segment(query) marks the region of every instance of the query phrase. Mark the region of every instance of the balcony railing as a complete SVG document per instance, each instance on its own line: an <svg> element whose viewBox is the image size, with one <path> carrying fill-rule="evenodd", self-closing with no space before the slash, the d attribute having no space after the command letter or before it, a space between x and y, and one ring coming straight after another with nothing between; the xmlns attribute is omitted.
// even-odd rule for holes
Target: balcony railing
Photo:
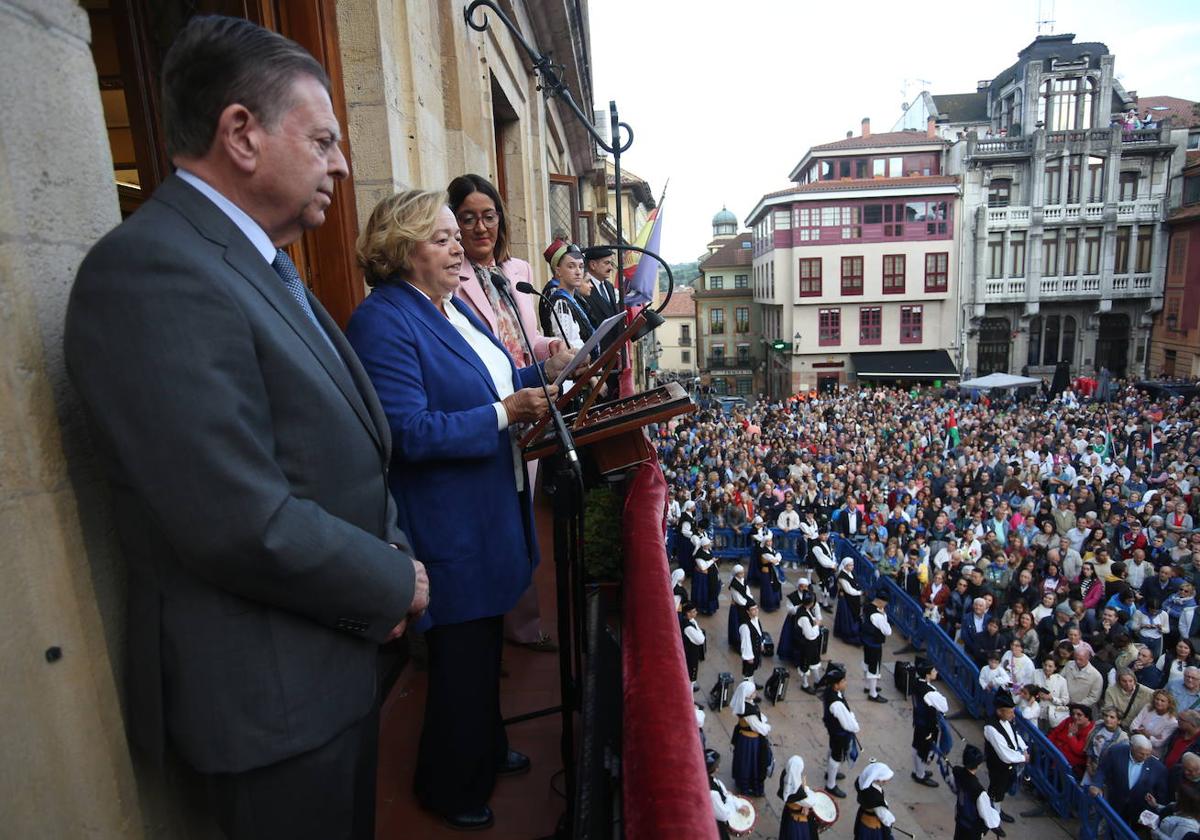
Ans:
<svg viewBox="0 0 1200 840"><path fill-rule="evenodd" d="M1016 138L991 138L978 140L974 148L974 155L978 156L993 157L1014 156L1032 153L1032 138L1026 137L1018 137Z"/></svg>
<svg viewBox="0 0 1200 840"><path fill-rule="evenodd" d="M1161 213L1161 201L1157 199L1146 199L1118 203L1117 210L1117 216L1120 221L1140 220L1151 221L1159 221Z"/></svg>
<svg viewBox="0 0 1200 840"><path fill-rule="evenodd" d="M757 360L752 356L709 356L707 359L707 369L712 370L716 369L727 370L753 370L757 364Z"/></svg>
<svg viewBox="0 0 1200 840"><path fill-rule="evenodd" d="M1045 276L1038 279L1038 298L1047 298L1079 296L1094 297L1100 295L1100 276ZM984 299L992 302L1025 300L1027 286L1025 278L995 278L984 281ZM1150 275L1138 275L1135 281L1125 276L1125 284L1118 287L1114 279L1113 290L1129 290L1142 291L1150 289Z"/></svg>
<svg viewBox="0 0 1200 840"><path fill-rule="evenodd" d="M679 346L684 347L690 347L692 343L691 336L680 336L679 341Z"/></svg>
<svg viewBox="0 0 1200 840"><path fill-rule="evenodd" d="M1008 206L1010 207L988 208L987 213L987 224L989 228L1016 227L1027 227L1030 221L1031 213L1031 208L1027 206Z"/></svg>
<svg viewBox="0 0 1200 840"><path fill-rule="evenodd" d="M1144 128L1135 130L1131 132L1126 132L1122 131L1121 138L1123 144L1133 144L1152 145L1162 143L1163 128L1159 126L1152 128Z"/></svg>
<svg viewBox="0 0 1200 840"><path fill-rule="evenodd" d="M1048 132L1046 136L1046 146L1059 146L1069 143L1081 143L1086 141L1094 144L1099 143L1107 144L1111 138L1111 128L1099 128L1095 129L1084 129Z"/></svg>

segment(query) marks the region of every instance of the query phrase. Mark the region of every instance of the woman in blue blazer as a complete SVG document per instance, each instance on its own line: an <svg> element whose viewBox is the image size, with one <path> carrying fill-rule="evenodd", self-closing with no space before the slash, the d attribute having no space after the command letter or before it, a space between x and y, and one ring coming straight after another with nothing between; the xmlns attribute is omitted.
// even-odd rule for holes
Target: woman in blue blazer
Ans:
<svg viewBox="0 0 1200 840"><path fill-rule="evenodd" d="M529 759L507 747L498 698L503 618L529 584L538 555L527 476L512 426L533 421L547 410L536 367L517 369L503 346L456 296L463 256L458 226L443 193L410 191L385 199L375 210L358 243L359 258L373 291L353 315L346 332L379 396L394 438L389 484L399 510L399 525L411 539L415 555L426 564L430 581L430 606L416 628L425 631L429 652L428 690L415 785L420 802L458 828L485 828L493 822L488 802L497 774L527 771ZM571 356L568 352L545 361L546 375L552 379Z"/></svg>

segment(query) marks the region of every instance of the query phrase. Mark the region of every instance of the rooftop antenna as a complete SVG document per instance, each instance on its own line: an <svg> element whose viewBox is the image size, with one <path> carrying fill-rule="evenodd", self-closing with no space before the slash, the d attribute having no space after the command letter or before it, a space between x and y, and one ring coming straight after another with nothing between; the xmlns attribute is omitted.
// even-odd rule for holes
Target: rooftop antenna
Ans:
<svg viewBox="0 0 1200 840"><path fill-rule="evenodd" d="M1054 25L1057 21L1054 19L1055 9L1055 0L1038 0L1038 6L1037 19L1036 24L1038 37L1043 34L1043 26L1049 31L1046 34L1054 34ZM1049 17L1044 16L1043 11L1044 2L1048 2L1049 10Z"/></svg>

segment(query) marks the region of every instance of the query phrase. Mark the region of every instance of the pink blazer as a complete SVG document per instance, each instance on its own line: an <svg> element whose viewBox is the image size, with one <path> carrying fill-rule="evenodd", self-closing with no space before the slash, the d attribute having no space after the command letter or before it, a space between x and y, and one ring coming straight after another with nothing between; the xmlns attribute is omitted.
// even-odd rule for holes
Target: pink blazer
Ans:
<svg viewBox="0 0 1200 840"><path fill-rule="evenodd" d="M534 282L531 266L524 260L512 258L500 265L500 269L509 280L511 292L517 304L519 316L532 344L536 361L541 361L552 355L551 340L540 333L532 296L519 291L515 287L518 282ZM455 295L469 305L495 336L496 332L496 316L488 298L480 286L473 269L465 257L460 272L460 284ZM563 342L554 340L557 345Z"/></svg>

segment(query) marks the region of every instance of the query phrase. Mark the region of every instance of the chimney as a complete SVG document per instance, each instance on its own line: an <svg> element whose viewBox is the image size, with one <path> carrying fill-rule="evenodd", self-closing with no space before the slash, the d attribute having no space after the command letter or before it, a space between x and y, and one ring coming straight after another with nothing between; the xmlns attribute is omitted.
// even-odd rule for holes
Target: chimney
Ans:
<svg viewBox="0 0 1200 840"><path fill-rule="evenodd" d="M853 137L852 131L851 130L847 130L846 134L846 138L848 139Z"/></svg>
<svg viewBox="0 0 1200 840"><path fill-rule="evenodd" d="M927 138L937 138L936 122L936 118L930 115L927 119Z"/></svg>
<svg viewBox="0 0 1200 840"><path fill-rule="evenodd" d="M861 122L861 136L865 138L870 137L870 122L869 118L863 118Z"/></svg>

